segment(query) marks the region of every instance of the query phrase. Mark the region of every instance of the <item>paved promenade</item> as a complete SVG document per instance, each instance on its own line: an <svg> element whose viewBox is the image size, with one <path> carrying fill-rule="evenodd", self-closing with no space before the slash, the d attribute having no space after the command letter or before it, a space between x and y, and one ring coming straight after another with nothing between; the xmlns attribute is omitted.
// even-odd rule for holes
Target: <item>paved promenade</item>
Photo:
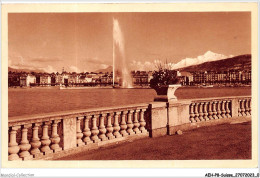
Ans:
<svg viewBox="0 0 260 178"><path fill-rule="evenodd" d="M191 160L196 159L194 160L227 159L251 159L251 122L247 122L243 123L238 123L219 125L218 126L204 127L184 132L180 135L165 136L156 138L147 138L126 143L120 143L115 145L81 153L60 158L59 160Z"/></svg>

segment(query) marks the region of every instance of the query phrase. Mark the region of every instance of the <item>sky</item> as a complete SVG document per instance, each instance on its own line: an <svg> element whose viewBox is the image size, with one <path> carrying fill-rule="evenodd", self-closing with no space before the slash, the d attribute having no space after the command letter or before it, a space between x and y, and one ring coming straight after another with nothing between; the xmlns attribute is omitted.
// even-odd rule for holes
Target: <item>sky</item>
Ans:
<svg viewBox="0 0 260 178"><path fill-rule="evenodd" d="M126 63L130 70L153 70L157 60L169 62L179 67L205 61L213 60L245 54L251 54L251 17L250 12L168 12L134 13L129 13L9 13L8 18L8 66L17 69L39 69L49 72L61 72L63 67L66 71L73 72L89 72L106 68L113 63L113 18L118 21L123 38L124 46L124 55ZM122 59L117 58L118 61Z"/></svg>

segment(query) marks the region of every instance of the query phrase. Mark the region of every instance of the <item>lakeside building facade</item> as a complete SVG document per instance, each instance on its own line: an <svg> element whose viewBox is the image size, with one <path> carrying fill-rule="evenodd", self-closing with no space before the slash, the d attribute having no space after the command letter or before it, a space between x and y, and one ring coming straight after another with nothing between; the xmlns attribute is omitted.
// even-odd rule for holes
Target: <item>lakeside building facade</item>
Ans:
<svg viewBox="0 0 260 178"><path fill-rule="evenodd" d="M8 86L11 87L26 86L24 87L35 86L57 86L61 85L70 86L102 86L112 85L113 81L113 72L99 73L92 72L80 73L71 73L63 71L62 73L52 73L50 74L46 73L42 73L8 72ZM183 71L177 73L181 84L186 86L207 85L251 85L251 71L247 70L242 71L238 70L232 70L228 71L223 71L219 72L213 71L187 72ZM149 87L149 83L152 78L153 71L132 71L131 73L132 79L133 86ZM117 76L115 79L115 83L120 83L120 77Z"/></svg>
<svg viewBox="0 0 260 178"><path fill-rule="evenodd" d="M193 81L191 85L199 85L203 84L208 85L222 85L220 84L229 85L237 85L242 84L247 85L251 85L251 71L246 70L246 71L233 70L231 71L223 71L219 72L211 71L197 72L193 72L192 77L193 75Z"/></svg>

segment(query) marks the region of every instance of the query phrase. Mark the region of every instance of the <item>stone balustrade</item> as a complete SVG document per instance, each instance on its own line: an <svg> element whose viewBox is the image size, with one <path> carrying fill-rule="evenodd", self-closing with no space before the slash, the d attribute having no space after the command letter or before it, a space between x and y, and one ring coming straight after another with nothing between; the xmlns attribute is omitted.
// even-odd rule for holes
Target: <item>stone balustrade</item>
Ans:
<svg viewBox="0 0 260 178"><path fill-rule="evenodd" d="M187 100L179 100L172 102L155 102L118 107L93 109L61 112L42 115L37 115L25 117L15 117L9 118L8 127L9 125L9 141L8 146L9 160L20 160L43 159L51 158L56 155L75 150L80 150L87 148L96 147L121 141L130 139L137 139L150 136L153 137L162 136L168 134L174 134L178 130L192 129L198 126L202 126L211 123L221 123L221 121L230 121L235 118L249 118L246 116L251 116L251 96L240 96L238 97L226 97L210 98Z"/></svg>
<svg viewBox="0 0 260 178"><path fill-rule="evenodd" d="M149 136L146 126L146 122L144 118L144 114L148 108L148 104L141 104L139 105L132 105L119 108L102 108L93 110L73 111L69 112L48 114L44 116L32 116L20 118L18 117L9 118L9 142L8 146L9 160L21 160L42 159L50 157L54 154L65 150L74 149L78 147L82 147L93 144L104 144L122 140L131 137Z"/></svg>
<svg viewBox="0 0 260 178"><path fill-rule="evenodd" d="M192 103L190 105L190 122L192 123L217 119L227 118L231 117L231 100L225 99L223 100L216 100L198 101L192 101Z"/></svg>
<svg viewBox="0 0 260 178"><path fill-rule="evenodd" d="M240 97L210 98L195 100L192 101L189 107L190 118L190 122L192 123L210 120L226 118L234 117L239 116L251 116L251 97L250 97L244 96L246 97Z"/></svg>

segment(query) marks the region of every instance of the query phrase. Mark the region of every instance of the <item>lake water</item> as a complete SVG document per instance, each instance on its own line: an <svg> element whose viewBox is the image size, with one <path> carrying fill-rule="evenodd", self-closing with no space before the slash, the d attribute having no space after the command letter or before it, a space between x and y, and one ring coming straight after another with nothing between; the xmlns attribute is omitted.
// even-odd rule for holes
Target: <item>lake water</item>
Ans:
<svg viewBox="0 0 260 178"><path fill-rule="evenodd" d="M60 90L55 87L51 88L44 87L40 88L28 88L24 89L18 88L10 88L8 91L8 109L9 117L27 115L45 113L91 108L102 107L117 106L131 104L150 102L153 101L154 97L156 96L156 92L152 89L111 89L106 88L76 89ZM241 87L233 88L229 87L223 88L203 88L187 87L183 87L176 90L176 96L180 99L202 98L213 97L230 96L234 96L251 95L251 87Z"/></svg>

